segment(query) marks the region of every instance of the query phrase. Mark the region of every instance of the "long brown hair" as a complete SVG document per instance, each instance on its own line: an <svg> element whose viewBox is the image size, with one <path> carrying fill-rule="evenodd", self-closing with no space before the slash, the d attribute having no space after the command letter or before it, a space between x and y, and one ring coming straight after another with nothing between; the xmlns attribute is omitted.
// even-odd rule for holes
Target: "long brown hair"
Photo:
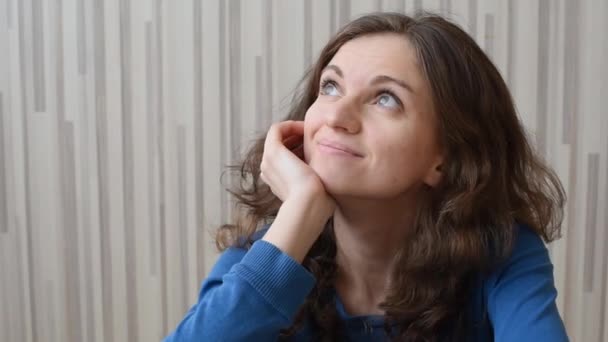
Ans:
<svg viewBox="0 0 608 342"><path fill-rule="evenodd" d="M515 238L515 224L525 224L547 242L559 238L565 198L563 187L555 174L532 149L519 119L510 93L497 69L472 38L458 26L438 16L422 13L411 17L396 13L379 13L364 16L347 24L328 43L301 82L286 120L303 120L307 110L317 98L321 72L344 43L363 35L383 33L395 33L407 38L416 51L418 64L430 85L438 122L439 135L446 157L442 167L443 179L439 187L430 190L417 210L413 237L401 248L391 279L391 286L381 307L385 312L387 334L389 322L398 329L393 330L395 339L413 341L437 341L439 331L452 330L454 335L462 333L465 322L463 308L473 285L473 277L491 269L496 263L509 255ZM324 232L309 252L302 264L316 276L317 285L303 305L293 325L281 333L284 338L293 335L307 319L317 332L319 340L334 340L341 336L341 325L331 293L337 269L335 262L336 247L330 219ZM240 215L236 223L223 225L217 233L217 247L222 250L244 237L250 242L252 234L263 224L273 220L281 203L258 178L265 136L260 136L237 168L241 181L235 189L230 190L238 202Z"/></svg>

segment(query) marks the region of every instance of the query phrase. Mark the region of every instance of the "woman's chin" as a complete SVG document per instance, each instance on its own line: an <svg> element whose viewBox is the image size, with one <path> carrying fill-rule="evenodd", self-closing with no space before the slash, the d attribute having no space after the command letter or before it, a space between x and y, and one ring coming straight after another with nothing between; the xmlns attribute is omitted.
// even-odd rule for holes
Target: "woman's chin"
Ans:
<svg viewBox="0 0 608 342"><path fill-rule="evenodd" d="M325 189L327 193L333 196L347 195L352 194L356 189L355 187L356 183L349 179L345 177L320 177Z"/></svg>
<svg viewBox="0 0 608 342"><path fill-rule="evenodd" d="M362 180L360 176L354 174L352 169L347 169L333 165L324 164L318 165L310 165L319 177L325 188L328 193L334 195L344 195L353 193L360 189Z"/></svg>

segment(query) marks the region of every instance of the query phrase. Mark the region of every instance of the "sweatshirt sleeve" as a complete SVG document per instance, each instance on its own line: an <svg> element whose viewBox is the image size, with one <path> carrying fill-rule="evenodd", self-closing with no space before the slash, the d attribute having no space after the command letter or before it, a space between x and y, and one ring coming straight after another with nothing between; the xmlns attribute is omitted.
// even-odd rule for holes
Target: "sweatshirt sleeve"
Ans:
<svg viewBox="0 0 608 342"><path fill-rule="evenodd" d="M519 230L518 238L511 256L488 280L488 314L493 326L495 341L499 342L516 341L520 342L535 341L569 341L555 302L557 295L553 277L553 267L547 250L539 236L527 228L522 226Z"/></svg>
<svg viewBox="0 0 608 342"><path fill-rule="evenodd" d="M297 311L315 285L315 279L305 268L275 246L263 240L257 240L248 251L237 248L230 248L222 254L202 286L197 303L189 311L174 331L163 342L226 341L276 341L280 330L290 325Z"/></svg>

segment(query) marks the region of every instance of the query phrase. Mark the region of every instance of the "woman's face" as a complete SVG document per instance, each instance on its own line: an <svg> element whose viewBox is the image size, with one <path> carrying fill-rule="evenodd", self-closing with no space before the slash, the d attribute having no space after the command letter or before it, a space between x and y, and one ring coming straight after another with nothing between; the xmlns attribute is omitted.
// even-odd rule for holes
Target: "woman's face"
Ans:
<svg viewBox="0 0 608 342"><path fill-rule="evenodd" d="M318 97L308 110L305 117L304 144L305 161L318 173L329 194L373 198L392 198L418 189L424 184L435 186L440 180L441 175L438 167L443 160L436 131L436 116L433 110L430 88L417 63L415 51L406 38L395 34L376 34L359 37L344 44L322 72Z"/></svg>

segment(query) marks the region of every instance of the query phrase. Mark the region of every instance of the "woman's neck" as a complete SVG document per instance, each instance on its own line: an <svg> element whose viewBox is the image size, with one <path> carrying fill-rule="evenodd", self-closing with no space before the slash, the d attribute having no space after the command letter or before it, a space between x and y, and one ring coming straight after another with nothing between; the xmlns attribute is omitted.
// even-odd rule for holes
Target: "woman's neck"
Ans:
<svg viewBox="0 0 608 342"><path fill-rule="evenodd" d="M338 268L336 288L344 303L345 307L350 314L379 314L377 305L384 300L390 281L391 272L395 255L411 230L415 208L407 200L381 202L377 200L369 201L337 199L338 206L333 218L334 230L336 241L336 261Z"/></svg>

